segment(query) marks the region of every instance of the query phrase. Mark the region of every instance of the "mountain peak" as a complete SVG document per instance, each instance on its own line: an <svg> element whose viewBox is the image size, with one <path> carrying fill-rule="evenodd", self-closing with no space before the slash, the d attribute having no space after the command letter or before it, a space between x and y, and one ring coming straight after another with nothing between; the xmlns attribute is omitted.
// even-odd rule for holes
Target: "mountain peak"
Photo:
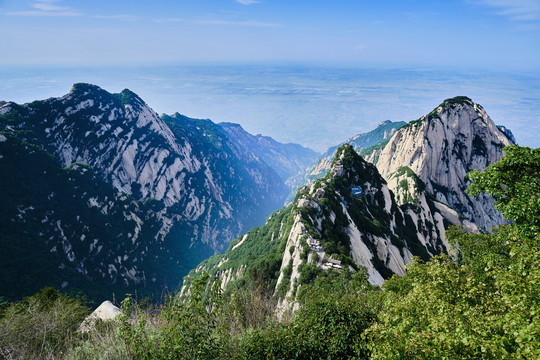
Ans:
<svg viewBox="0 0 540 360"><path fill-rule="evenodd" d="M419 121L423 121L425 118L429 121L434 118L440 118L441 113L447 112L455 108L459 105L461 105L461 108L473 107L473 111L477 112L484 109L479 105L474 103L469 97L465 96L457 96L455 97L446 99L428 114L418 120Z"/></svg>
<svg viewBox="0 0 540 360"><path fill-rule="evenodd" d="M75 94L82 94L92 92L104 92L105 90L98 86L93 84L87 83L75 83L70 90L70 93Z"/></svg>
<svg viewBox="0 0 540 360"><path fill-rule="evenodd" d="M501 149L513 143L511 139L497 127L482 107L464 95L445 100L430 113L402 127L382 150L370 156L370 160L376 164L381 174L387 181L403 166L409 167L426 185L428 191L436 196L438 201L448 204L481 227L488 229L502 221L501 215L494 210L492 198L471 198L464 190L468 185L464 177L469 171L476 170L482 171L488 165L499 160L502 155Z"/></svg>
<svg viewBox="0 0 540 360"><path fill-rule="evenodd" d="M122 105L140 105L144 104L144 101L136 94L127 88L123 90L118 94L113 94L119 97L122 103Z"/></svg>
<svg viewBox="0 0 540 360"><path fill-rule="evenodd" d="M108 98L112 97L116 98L120 101L122 105L141 106L145 104L143 100L136 94L132 91L126 88L119 93L110 93L102 88L96 85L88 83L75 83L70 90L70 95L81 96L91 96L93 99L97 99L101 97Z"/></svg>
<svg viewBox="0 0 540 360"><path fill-rule="evenodd" d="M220 122L218 125L224 128L232 128L240 130L244 130L242 126L241 125L237 123L227 122Z"/></svg>
<svg viewBox="0 0 540 360"><path fill-rule="evenodd" d="M356 154L352 145L348 143L346 143L342 145L337 149L335 157L337 159L342 159L348 156L354 156L354 154Z"/></svg>
<svg viewBox="0 0 540 360"><path fill-rule="evenodd" d="M330 173L335 177L340 177L354 183L362 182L370 182L374 181L375 167L373 164L367 162L356 152L351 144L346 143L338 148L330 169Z"/></svg>
<svg viewBox="0 0 540 360"><path fill-rule="evenodd" d="M445 99L439 106L439 107L452 106L450 105L461 104L467 104L472 106L475 104L474 103L469 97L465 96L456 96L456 97Z"/></svg>
<svg viewBox="0 0 540 360"><path fill-rule="evenodd" d="M381 122L380 122L377 127L382 127L390 124L393 122L390 120L386 120Z"/></svg>

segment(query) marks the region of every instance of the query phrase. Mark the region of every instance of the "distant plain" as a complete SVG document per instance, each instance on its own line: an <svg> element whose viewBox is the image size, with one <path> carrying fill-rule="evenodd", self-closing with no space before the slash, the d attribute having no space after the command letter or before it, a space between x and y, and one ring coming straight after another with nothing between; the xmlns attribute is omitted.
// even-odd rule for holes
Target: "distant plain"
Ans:
<svg viewBox="0 0 540 360"><path fill-rule="evenodd" d="M134 91L158 113L178 113L197 118L208 118L216 122L239 122L248 132L270 136L279 141L299 143L320 152L356 134L369 131L385 120L400 121L414 120L429 112L446 98L463 95L482 105L495 123L509 127L521 146L540 147L540 75L535 73L503 73L466 70L426 68L357 68L281 65L180 65L144 67L1 67L0 72L0 100L22 103L66 94L75 82L93 83L111 92L120 92L124 87Z"/></svg>

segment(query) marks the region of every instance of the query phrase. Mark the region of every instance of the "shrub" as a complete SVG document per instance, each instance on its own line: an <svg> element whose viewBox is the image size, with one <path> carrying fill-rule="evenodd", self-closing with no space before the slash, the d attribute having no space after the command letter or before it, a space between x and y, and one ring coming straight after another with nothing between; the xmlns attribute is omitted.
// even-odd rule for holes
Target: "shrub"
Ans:
<svg viewBox="0 0 540 360"><path fill-rule="evenodd" d="M80 300L71 298L49 287L42 290L37 293L18 302L7 306L0 321L0 357L8 359L40 359L59 358L78 340L79 336L76 332L80 324L88 314L89 310Z"/></svg>

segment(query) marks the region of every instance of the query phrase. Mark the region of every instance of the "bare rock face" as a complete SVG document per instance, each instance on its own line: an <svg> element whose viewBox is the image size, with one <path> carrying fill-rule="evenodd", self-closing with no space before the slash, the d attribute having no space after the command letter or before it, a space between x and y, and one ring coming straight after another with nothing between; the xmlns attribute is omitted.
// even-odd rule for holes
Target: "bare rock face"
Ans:
<svg viewBox="0 0 540 360"><path fill-rule="evenodd" d="M120 308L114 305L108 300L106 300L83 321L80 326L79 329L80 332L87 332L91 330L95 326L96 322L101 321L107 321L114 320L121 312Z"/></svg>
<svg viewBox="0 0 540 360"><path fill-rule="evenodd" d="M354 150L362 155L362 152L382 142L390 139L400 127L406 124L404 121L394 122L387 120L378 124L377 128L369 132L355 135L339 145L331 147L324 153L312 162L308 167L304 166L305 170L293 179L290 179L294 193L288 197L292 200L298 187L324 176L330 169L333 160L336 154L338 147L344 144L348 144L352 146Z"/></svg>
<svg viewBox="0 0 540 360"><path fill-rule="evenodd" d="M208 271L212 275L225 281L224 287L250 273L256 273L263 263L269 271L264 275L270 278L273 292L278 297L277 314L283 317L296 306L295 297L306 278L316 276L323 271L341 271L346 268L354 270L366 269L369 283L380 285L393 274L403 275L414 255L426 260L437 254L451 251L444 232L451 225L460 225L470 232L480 232L479 227L489 228L502 222L502 217L494 209L493 199L486 197L471 198L466 192L467 185L466 174L472 170L481 170L502 157L502 147L514 144L507 132L503 133L494 124L481 107L464 96L446 101L429 114L400 128L388 141L377 144L364 158L355 151L354 145L346 144L335 150L335 156L319 163L326 174L299 189L291 205L269 219L266 225L247 234L225 253L220 261L204 262L192 274ZM267 255L278 250L279 258Z"/></svg>
<svg viewBox="0 0 540 360"><path fill-rule="evenodd" d="M488 229L502 222L502 216L494 210L494 203L490 197L482 196L475 198L470 197L465 191L468 185L466 178L467 173L473 170L482 170L490 164L499 160L502 156L502 148L513 143L494 123L480 105L473 103L468 97L457 97L445 101L429 114L403 127L392 137L387 145L378 153L372 153L367 159L375 163L382 176L386 179L394 192L399 193L398 183L390 181L400 169L405 166L411 169L426 185L427 190L436 196L437 200L447 204L480 227Z"/></svg>
<svg viewBox="0 0 540 360"><path fill-rule="evenodd" d="M64 167L76 162L86 163L99 173L117 189L127 193L140 192L141 197L151 197L163 201L167 207L179 202L186 192L183 178L176 175L183 172L192 173L200 169L202 162L191 154L191 143L177 140L172 132L153 110L136 95L127 89L118 94L111 94L96 86L88 84L75 84L69 94L57 99L50 99L42 105L45 115L38 126L43 128L49 147L60 159Z"/></svg>
<svg viewBox="0 0 540 360"><path fill-rule="evenodd" d="M384 279L394 274L405 275L405 265L411 262L413 256L419 256L425 259L450 249L445 238L445 229L448 224L461 225L472 230L476 230L475 226L469 222L459 218L457 213L444 204L438 203L427 194L425 185L409 169L409 181L415 184L414 203L398 204L386 181L382 178L375 167L362 159L353 149L351 145L346 144L337 150L336 157L326 178L300 189L295 206L297 212L293 218L293 223L284 252L277 287L285 280L285 275L290 276L289 287L286 297L291 297L295 290L295 284L300 276L299 268L306 245L310 245L319 258L317 265L324 268L325 260L349 247L350 251L341 254L345 264L363 266L367 271L371 284L382 285ZM362 190L353 195L352 188ZM309 255L303 257L313 261ZM285 270L289 266L291 271Z"/></svg>
<svg viewBox="0 0 540 360"><path fill-rule="evenodd" d="M306 278L304 271L341 271L346 268L357 270L364 268L367 272L369 282L375 285L382 285L383 281L395 274L404 275L406 266L415 255L427 260L438 253L450 251L444 236L446 228L450 225L461 225L472 231L478 231L476 227L447 206L436 201L426 190L425 184L410 170L404 171L400 178L415 184L414 203L398 204L393 193L374 165L364 160L356 153L351 145L346 144L338 149L330 170L325 177L299 189L295 201L287 208L269 218L266 225L251 231L243 237L237 239L221 259L204 262L194 271L193 275L206 271L221 280L224 288L230 283L240 279L247 274L259 271L260 264L266 264L265 268L277 269L269 272L275 277L275 284L271 291L278 295L279 300L277 312L281 316L295 307L294 299L298 289ZM263 260L273 250L279 249L279 264L274 258Z"/></svg>
<svg viewBox="0 0 540 360"><path fill-rule="evenodd" d="M140 97L126 89L116 95L91 84L78 83L64 96L24 104L6 103L0 104L0 175L0 189L14 199L2 206L3 218L0 223L10 237L0 252L10 254L5 249L6 244L20 244L16 250L24 253L36 247L34 239L39 239L40 251L31 253L49 257L47 261L34 260L47 271L35 271L36 276L26 276L28 283L19 287L21 293L33 287L40 289L54 277L56 287L90 288L108 298L103 286L146 287L149 292L160 292L163 285L174 287L187 272L205 258L225 249L230 241L247 229L261 224L269 213L283 204L288 189L276 171L249 150L249 146L241 147L222 127L210 121L171 116L160 118ZM30 267L13 262L11 266L14 273L27 274ZM0 290L13 291L14 286L6 286Z"/></svg>
<svg viewBox="0 0 540 360"><path fill-rule="evenodd" d="M315 151L297 144L290 143L282 144L269 137L260 135L252 135L245 131L239 124L229 123L219 123L218 125L223 128L236 145L234 149L241 153L251 152L275 170L286 184L289 184L298 173L302 171L312 163L318 155Z"/></svg>

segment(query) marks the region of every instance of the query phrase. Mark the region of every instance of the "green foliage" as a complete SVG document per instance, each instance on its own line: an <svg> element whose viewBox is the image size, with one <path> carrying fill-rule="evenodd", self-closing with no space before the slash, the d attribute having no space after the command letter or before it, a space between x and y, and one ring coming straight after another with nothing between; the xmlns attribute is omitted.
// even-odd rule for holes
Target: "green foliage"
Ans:
<svg viewBox="0 0 540 360"><path fill-rule="evenodd" d="M300 307L291 320L278 322L275 316L276 301L267 293L250 290L235 292L228 298L223 297L219 289L219 283L212 283L207 275L198 278L191 284L189 296L184 298L172 297L158 309L142 311L140 305L129 297L122 303L122 313L113 324L103 324L88 335L88 339L71 349L67 357L71 359L296 359L333 359L338 358L367 359L369 354L366 341L362 336L364 330L372 324L380 310L382 292L373 290L364 272L354 273L345 271L328 273L314 282L305 286Z"/></svg>
<svg viewBox="0 0 540 360"><path fill-rule="evenodd" d="M280 298L284 298L286 295L290 287L290 283L292 271L293 259L291 258L287 266L283 269L282 274L282 278L276 290L277 295L278 294Z"/></svg>
<svg viewBox="0 0 540 360"><path fill-rule="evenodd" d="M45 288L34 295L7 306L0 317L0 357L7 359L46 359L62 357L78 338L76 332L79 325L88 313L88 309L81 301L67 296L58 292L52 288Z"/></svg>
<svg viewBox="0 0 540 360"><path fill-rule="evenodd" d="M299 269L300 275L298 279L299 284L302 285L308 284L313 282L323 271L322 269L315 264L311 263L304 262L299 265Z"/></svg>
<svg viewBox="0 0 540 360"><path fill-rule="evenodd" d="M501 160L488 166L483 173L473 171L467 175L473 182L467 191L472 195L477 195L486 191L495 198L496 209L502 212L504 217L513 221L526 236L539 232L540 226L540 148L532 149L527 147L509 146L504 148L505 154Z"/></svg>
<svg viewBox="0 0 540 360"><path fill-rule="evenodd" d="M212 284L208 282L208 274L194 280L190 287L190 295L185 299L171 296L168 301L162 308L159 316L162 321L161 326L153 329L147 327L147 316L139 314L133 322L134 309L132 299L128 296L122 303L122 313L118 319L117 337L133 352L133 358L144 359L216 359L220 357L220 352L226 340L223 324L220 320L220 313L223 309L221 291L218 281Z"/></svg>
<svg viewBox="0 0 540 360"><path fill-rule="evenodd" d="M416 128L417 127L421 125L424 120L424 117L422 117L416 120L412 121L411 121L408 123L403 125L400 129Z"/></svg>
<svg viewBox="0 0 540 360"><path fill-rule="evenodd" d="M226 292L241 288L257 289L262 288L266 290L274 289L278 278L283 254L292 224L292 205L275 212L269 216L265 225L251 230L245 235L233 240L225 254L214 255L200 264L197 271L193 270L189 273L192 279L207 271L213 279L218 277L223 273L230 270L235 276L240 268L246 268L241 273L240 278L234 280L227 285ZM184 281L188 280L187 276Z"/></svg>
<svg viewBox="0 0 540 360"><path fill-rule="evenodd" d="M303 293L304 302L290 323L281 323L259 331L248 333L242 358L257 359L367 359L370 353L362 336L364 330L372 324L380 307L380 292L374 292L363 273L352 274L343 272L339 273L333 272L331 276L320 278Z"/></svg>
<svg viewBox="0 0 540 360"><path fill-rule="evenodd" d="M359 153L360 156L365 157L370 155L376 151L381 150L389 143L390 139L391 138L389 138L366 148L363 148ZM374 161L375 164L378 161Z"/></svg>
<svg viewBox="0 0 540 360"><path fill-rule="evenodd" d="M120 100L123 106L124 105L133 105L138 100L140 100L138 96L134 93L128 89L124 89L120 94L115 94Z"/></svg>
<svg viewBox="0 0 540 360"><path fill-rule="evenodd" d="M415 262L403 279L395 279L384 284L388 294L386 302L388 310L380 314L378 323L370 330L375 359L400 359L404 356L409 359L456 358L465 359L526 359L537 358L540 354L540 321L538 317L540 302L535 290L540 284L540 249L525 249L520 246L511 245L509 249L512 255L493 253L486 248L500 248L500 244L506 241L514 242L515 235L500 232L492 236L499 239L498 247L488 246L482 250L465 250L467 261L457 263L445 256L438 257L425 264ZM465 234L465 239L460 238L463 244L470 243L469 235Z"/></svg>
<svg viewBox="0 0 540 360"><path fill-rule="evenodd" d="M473 104L472 100L469 97L465 96L456 96L456 97L445 99L438 107L452 106L455 105L465 103Z"/></svg>
<svg viewBox="0 0 540 360"><path fill-rule="evenodd" d="M540 358L540 300L537 289L540 284L540 235L536 224L538 197L538 162L535 150L510 147L501 161L490 166L482 173L476 172L471 176L475 181L469 190L476 195L483 190L495 196L498 205L505 215L515 220L513 224L501 226L490 235L470 234L459 228L450 228L446 236L457 252L451 257L444 255L436 257L425 263L415 260L403 278L394 277L383 285L386 290L385 310L380 313L377 322L367 332L373 359L533 359ZM531 210L531 222L526 222L520 207Z"/></svg>

